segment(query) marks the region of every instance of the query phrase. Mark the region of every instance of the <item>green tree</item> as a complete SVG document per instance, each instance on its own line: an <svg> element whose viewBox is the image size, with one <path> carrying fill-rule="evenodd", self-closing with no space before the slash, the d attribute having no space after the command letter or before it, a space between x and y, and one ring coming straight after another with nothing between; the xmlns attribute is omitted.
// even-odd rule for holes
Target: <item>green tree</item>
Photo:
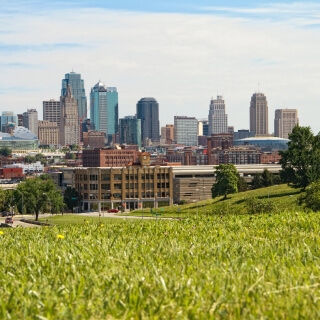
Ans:
<svg viewBox="0 0 320 320"><path fill-rule="evenodd" d="M304 189L312 182L317 181L320 177L320 135L314 136L310 127L305 127L295 126L289 135L288 150L279 151L281 158L280 163L282 167L281 175L282 179L288 183L292 183L296 187L300 187Z"/></svg>
<svg viewBox="0 0 320 320"><path fill-rule="evenodd" d="M67 187L64 193L64 201L69 210L73 210L73 208L79 206L81 200L79 194L75 189L76 188L68 187Z"/></svg>
<svg viewBox="0 0 320 320"><path fill-rule="evenodd" d="M248 190L248 184L243 176L240 176L240 174L238 174L238 183L237 181L238 192L244 192Z"/></svg>
<svg viewBox="0 0 320 320"><path fill-rule="evenodd" d="M220 164L220 165L216 167L216 182L212 187L211 189L212 193L212 197L214 198L218 196L224 196L224 199L226 199L228 194L235 193L239 192L238 191L238 176L239 178L238 172L236 168L233 164Z"/></svg>
<svg viewBox="0 0 320 320"><path fill-rule="evenodd" d="M262 181L262 185L265 187L272 186L273 184L273 175L269 170L265 168L263 171L262 176L261 174Z"/></svg>
<svg viewBox="0 0 320 320"><path fill-rule="evenodd" d="M37 221L40 212L44 211L59 212L63 206L63 198L60 191L55 185L52 179L42 179L39 177L35 177L37 178L28 179L22 182L18 185L17 190L23 195L24 199L24 206L27 213L35 213L36 219Z"/></svg>
<svg viewBox="0 0 320 320"><path fill-rule="evenodd" d="M262 187L263 186L262 179L260 174L255 174L252 180L251 184L253 189L257 189Z"/></svg>
<svg viewBox="0 0 320 320"><path fill-rule="evenodd" d="M3 147L1 148L0 149L0 155L4 156L6 157L11 155L12 154L12 150L8 147Z"/></svg>
<svg viewBox="0 0 320 320"><path fill-rule="evenodd" d="M320 182L319 180L315 182L312 182L305 190L305 192L300 195L298 199L298 203L304 207L310 209L315 212L320 211Z"/></svg>

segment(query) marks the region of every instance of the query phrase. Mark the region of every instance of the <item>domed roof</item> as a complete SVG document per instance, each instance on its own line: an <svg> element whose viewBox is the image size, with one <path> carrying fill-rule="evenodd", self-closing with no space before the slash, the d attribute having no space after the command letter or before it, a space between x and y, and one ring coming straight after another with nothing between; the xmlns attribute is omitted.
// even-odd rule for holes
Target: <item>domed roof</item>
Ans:
<svg viewBox="0 0 320 320"><path fill-rule="evenodd" d="M37 138L33 132L26 128L22 126L17 126L14 130L13 134L15 138L16 137L21 139L32 140L37 139Z"/></svg>
<svg viewBox="0 0 320 320"><path fill-rule="evenodd" d="M155 98L151 97L143 97L145 98L141 98L140 101L141 102L157 102Z"/></svg>
<svg viewBox="0 0 320 320"><path fill-rule="evenodd" d="M105 90L107 90L107 86L102 82L99 80L100 81L96 84L95 85L93 88L95 90L99 90L100 92L102 88L103 92Z"/></svg>

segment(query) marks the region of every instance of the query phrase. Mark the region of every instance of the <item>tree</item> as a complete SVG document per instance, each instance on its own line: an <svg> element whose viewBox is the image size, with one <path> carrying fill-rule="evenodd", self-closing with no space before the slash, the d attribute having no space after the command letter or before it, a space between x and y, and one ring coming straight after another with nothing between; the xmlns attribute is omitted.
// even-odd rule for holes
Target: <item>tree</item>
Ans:
<svg viewBox="0 0 320 320"><path fill-rule="evenodd" d="M311 183L306 189L304 193L302 193L298 199L298 203L304 207L310 209L315 212L320 210L320 180Z"/></svg>
<svg viewBox="0 0 320 320"><path fill-rule="evenodd" d="M39 213L48 209L52 212L56 212L60 211L63 206L63 198L60 191L56 187L52 179L42 179L39 177L28 179L22 182L18 185L17 190L23 195L24 199L24 205L27 213L35 213L37 222Z"/></svg>
<svg viewBox="0 0 320 320"><path fill-rule="evenodd" d="M317 181L320 177L320 135L314 136L310 127L301 127L297 125L293 128L292 132L289 136L288 149L286 150L279 151L281 158L280 163L282 167L281 175L282 179L288 183L292 183L296 187L300 187L304 189L312 182Z"/></svg>
<svg viewBox="0 0 320 320"><path fill-rule="evenodd" d="M67 187L64 193L64 201L67 206L69 210L73 210L73 208L79 206L81 200L79 194L75 189L76 188L68 187Z"/></svg>
<svg viewBox="0 0 320 320"><path fill-rule="evenodd" d="M235 193L239 192L238 191L238 173L236 167L232 164L222 164L216 167L216 182L212 187L211 189L212 193L212 197L214 198L218 196L224 195L224 199L226 199L228 194Z"/></svg>
<svg viewBox="0 0 320 320"><path fill-rule="evenodd" d="M248 190L248 185L244 177L239 174L238 175L238 183L237 181L238 192L243 192Z"/></svg>
<svg viewBox="0 0 320 320"><path fill-rule="evenodd" d="M252 180L251 184L253 189L257 189L262 187L263 186L262 179L260 174L255 174Z"/></svg>
<svg viewBox="0 0 320 320"><path fill-rule="evenodd" d="M0 155L4 156L6 157L11 155L12 154L12 150L8 147L3 147L1 148L0 149Z"/></svg>
<svg viewBox="0 0 320 320"><path fill-rule="evenodd" d="M269 170L265 168L263 171L262 176L261 174L262 181L262 185L265 187L272 186L273 184L273 175Z"/></svg>

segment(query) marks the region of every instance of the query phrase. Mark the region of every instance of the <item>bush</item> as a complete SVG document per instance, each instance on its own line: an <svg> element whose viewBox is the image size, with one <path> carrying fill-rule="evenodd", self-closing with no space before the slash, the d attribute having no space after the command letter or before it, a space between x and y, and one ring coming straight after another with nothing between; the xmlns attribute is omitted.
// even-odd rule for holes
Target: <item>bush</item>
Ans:
<svg viewBox="0 0 320 320"><path fill-rule="evenodd" d="M267 199L261 199L254 197L253 198L249 198L246 200L246 204L245 206L247 210L247 213L251 214L255 214L268 213L274 212L277 210L274 202L271 201L273 200Z"/></svg>

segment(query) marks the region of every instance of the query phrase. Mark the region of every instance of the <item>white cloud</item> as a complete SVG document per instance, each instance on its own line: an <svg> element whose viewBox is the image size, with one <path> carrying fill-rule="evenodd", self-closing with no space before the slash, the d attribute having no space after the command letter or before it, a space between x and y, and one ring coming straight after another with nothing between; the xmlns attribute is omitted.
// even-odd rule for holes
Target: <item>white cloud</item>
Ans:
<svg viewBox="0 0 320 320"><path fill-rule="evenodd" d="M120 116L134 114L136 102L142 97L153 96L159 101L161 125L173 122L173 115L187 115L202 118L207 116L210 98L218 93L224 96L229 116L229 124L238 129L249 128L249 104L252 93L260 86L260 90L266 94L269 102L269 132L273 131L274 108L298 108L302 125L311 125L315 132L320 131L320 125L314 116L317 112L319 97L318 90L320 45L318 41L320 30L316 28L301 28L298 22L293 23L291 19L274 21L259 18L227 17L219 15L161 14L118 12L101 9L78 10L63 9L59 11L53 10L41 15L7 14L2 17L6 27L0 33L0 61L2 71L0 75L0 110L15 110L22 113L26 108L35 107L42 113L42 101L51 98L59 99L62 77L73 69L81 74L84 79L89 102L90 88L100 79L109 86L118 86ZM310 20L302 16L303 26Z"/></svg>

